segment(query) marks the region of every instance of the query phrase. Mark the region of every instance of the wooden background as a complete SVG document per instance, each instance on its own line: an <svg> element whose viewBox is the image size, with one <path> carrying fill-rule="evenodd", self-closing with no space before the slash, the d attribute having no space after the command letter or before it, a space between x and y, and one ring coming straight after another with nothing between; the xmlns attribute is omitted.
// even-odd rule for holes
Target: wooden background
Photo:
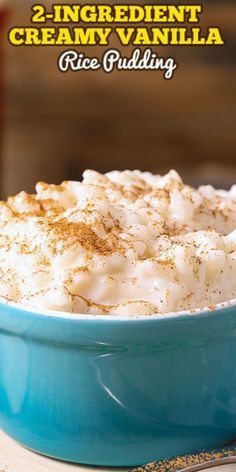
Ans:
<svg viewBox="0 0 236 472"><path fill-rule="evenodd" d="M5 43L4 55L5 87L5 111L2 192L4 196L25 189L31 191L35 181L42 180L58 182L63 179L79 178L84 168L92 167L102 171L114 168L139 168L163 172L172 166L182 171L190 182L204 181L227 186L236 180L235 154L236 144L235 119L236 115L235 58L236 45L235 24L236 8L235 1L204 1L205 11L202 17L203 26L216 24L221 26L226 42L225 47L205 48L166 48L157 50L160 55L174 55L180 67L171 81L163 81L160 72L116 72L107 76L102 71L62 74L55 67L60 50L56 48L15 48ZM11 0L10 4L6 30L15 24L29 24L30 8L34 2L29 0ZM97 50L84 47L82 51L92 55Z"/></svg>

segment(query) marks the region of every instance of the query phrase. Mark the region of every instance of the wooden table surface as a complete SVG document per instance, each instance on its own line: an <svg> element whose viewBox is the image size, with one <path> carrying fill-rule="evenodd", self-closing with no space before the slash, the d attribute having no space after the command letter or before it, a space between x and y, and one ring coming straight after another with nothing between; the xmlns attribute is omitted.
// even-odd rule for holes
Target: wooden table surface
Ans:
<svg viewBox="0 0 236 472"><path fill-rule="evenodd" d="M0 432L0 472L90 472L95 470L98 472L106 471L105 469L95 468L91 468L83 466L66 463L47 458L38 454L32 452L24 448L8 437L4 433Z"/></svg>
<svg viewBox="0 0 236 472"><path fill-rule="evenodd" d="M11 439L7 437L4 433L0 432L0 472L90 472L94 471L99 472L108 472L122 470L120 469L96 468L85 467L85 466L69 464L44 457L27 450L17 444ZM236 472L236 464L234 465L222 466L212 470L219 472ZM121 469L126 472L127 469Z"/></svg>

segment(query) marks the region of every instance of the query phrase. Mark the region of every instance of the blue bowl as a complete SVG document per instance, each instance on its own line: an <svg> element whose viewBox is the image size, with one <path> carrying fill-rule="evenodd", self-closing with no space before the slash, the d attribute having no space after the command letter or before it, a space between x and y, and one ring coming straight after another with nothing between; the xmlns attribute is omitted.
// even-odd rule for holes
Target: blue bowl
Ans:
<svg viewBox="0 0 236 472"><path fill-rule="evenodd" d="M46 455L60 459L87 464L109 466L135 466L151 461L215 446L220 446L236 437L236 307L223 308L214 312L158 318L136 319L121 319L87 316L51 316L28 311L21 308L0 304L0 426L10 436L26 447Z"/></svg>

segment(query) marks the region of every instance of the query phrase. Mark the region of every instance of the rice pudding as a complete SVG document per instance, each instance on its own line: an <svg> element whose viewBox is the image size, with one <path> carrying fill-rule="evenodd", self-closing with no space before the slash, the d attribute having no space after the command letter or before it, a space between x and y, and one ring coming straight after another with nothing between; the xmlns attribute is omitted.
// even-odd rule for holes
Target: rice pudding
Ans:
<svg viewBox="0 0 236 472"><path fill-rule="evenodd" d="M22 192L0 204L1 229L0 234L0 297L2 301L19 303L42 310L52 310L84 314L142 315L161 314L210 306L236 297L236 185L230 191L216 190L211 186L203 186L196 189L184 184L179 175L174 170L163 176L139 171L113 171L104 175L87 169L84 174L82 182L67 181L58 186L41 183L36 184L36 193L32 195Z"/></svg>

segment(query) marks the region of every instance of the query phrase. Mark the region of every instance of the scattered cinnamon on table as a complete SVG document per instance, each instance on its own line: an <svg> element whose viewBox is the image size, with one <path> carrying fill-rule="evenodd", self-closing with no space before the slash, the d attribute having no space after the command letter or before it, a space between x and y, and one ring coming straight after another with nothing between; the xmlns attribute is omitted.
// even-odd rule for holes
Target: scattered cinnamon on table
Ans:
<svg viewBox="0 0 236 472"><path fill-rule="evenodd" d="M197 466L202 464L206 465L206 469L211 464L213 467L215 462L224 459L226 460L221 463L227 463L228 458L231 463L234 456L236 461L236 445L232 445L221 449L217 449L210 451L203 451L199 453L180 456L168 460L164 460L157 462L153 462L141 467L136 468L131 472L178 472L183 471L187 468Z"/></svg>

